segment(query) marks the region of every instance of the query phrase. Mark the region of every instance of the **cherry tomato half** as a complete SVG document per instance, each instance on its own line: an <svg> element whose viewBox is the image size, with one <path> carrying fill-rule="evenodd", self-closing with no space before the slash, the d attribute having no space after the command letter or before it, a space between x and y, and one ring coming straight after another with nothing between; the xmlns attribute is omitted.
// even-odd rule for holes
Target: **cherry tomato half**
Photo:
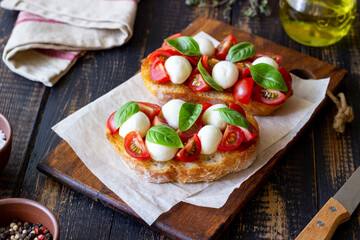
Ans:
<svg viewBox="0 0 360 240"><path fill-rule="evenodd" d="M230 101L229 108L234 110L236 111L246 118L246 114L243 108L239 105L233 102L231 102Z"/></svg>
<svg viewBox="0 0 360 240"><path fill-rule="evenodd" d="M164 41L161 48L166 49L174 49L173 47L166 42ZM180 33L176 33L176 34L170 36L166 39L173 39L178 38L184 36Z"/></svg>
<svg viewBox="0 0 360 240"><path fill-rule="evenodd" d="M192 162L198 159L199 156L201 151L201 143L199 137L198 138L197 134L194 134L192 138L189 139L184 148L183 148L175 155L178 160L185 162Z"/></svg>
<svg viewBox="0 0 360 240"><path fill-rule="evenodd" d="M125 137L124 142L125 149L128 154L132 157L139 159L146 159L150 158L150 155L139 132L137 131L131 131L133 132L129 132Z"/></svg>
<svg viewBox="0 0 360 240"><path fill-rule="evenodd" d="M251 75L250 68L245 64L252 65L251 62L247 61L243 60L245 61L241 61L236 63L236 67L238 68L239 72L239 79L246 78L244 77L249 77Z"/></svg>
<svg viewBox="0 0 360 240"><path fill-rule="evenodd" d="M178 55L185 57L190 63L191 65L196 67L200 59L198 56L192 56L184 55L179 53Z"/></svg>
<svg viewBox="0 0 360 240"><path fill-rule="evenodd" d="M183 143L184 142L185 142L195 134L199 132L203 125L202 124L202 120L200 116L195 122L188 130L184 131L177 130L177 132L179 136Z"/></svg>
<svg viewBox="0 0 360 240"><path fill-rule="evenodd" d="M203 102L198 104L201 104L203 106L202 111L201 115L202 114L208 109L208 108L212 106L212 104L211 103Z"/></svg>
<svg viewBox="0 0 360 240"><path fill-rule="evenodd" d="M152 126L159 125L168 125L167 121L162 117L158 115L157 116L156 115L152 121Z"/></svg>
<svg viewBox="0 0 360 240"><path fill-rule="evenodd" d="M241 129L233 125L227 125L221 141L217 149L219 151L230 151L234 150L240 146L243 141L243 137L244 135Z"/></svg>
<svg viewBox="0 0 360 240"><path fill-rule="evenodd" d="M150 75L151 79L157 82L162 83L170 81L170 79L166 71L163 60L159 58L157 58L152 65L150 71Z"/></svg>
<svg viewBox="0 0 360 240"><path fill-rule="evenodd" d="M287 86L289 92L292 88L292 78L290 74L284 67L280 66L278 69L278 70L281 74Z"/></svg>
<svg viewBox="0 0 360 240"><path fill-rule="evenodd" d="M249 122L250 128L251 126L252 131L249 131L248 129L241 127L237 127L241 129L244 135L243 142L245 143L250 141L254 139L257 135L257 131L255 127Z"/></svg>
<svg viewBox="0 0 360 240"><path fill-rule="evenodd" d="M206 82L197 68L195 68L191 74L189 78L189 80L188 84L191 89L196 92L206 91L212 88L211 87L211 86Z"/></svg>
<svg viewBox="0 0 360 240"><path fill-rule="evenodd" d="M269 57L273 59L274 59L279 65L282 59L283 58L279 55L274 54L266 52L258 52L252 57L252 61L253 61L260 57L265 57L263 56Z"/></svg>
<svg viewBox="0 0 360 240"><path fill-rule="evenodd" d="M107 121L106 126L110 131L113 134L119 131L119 128L116 128L114 118L114 114L115 116L116 110L115 112L111 114Z"/></svg>
<svg viewBox="0 0 360 240"><path fill-rule="evenodd" d="M159 49L153 52L149 55L149 61L153 63L157 58L162 58L162 60L166 60L169 57L174 55L178 55L181 54L177 51L173 49Z"/></svg>
<svg viewBox="0 0 360 240"><path fill-rule="evenodd" d="M234 87L233 91L233 95L236 101L243 104L249 104L251 98L253 86L254 86L254 82L253 78L249 77L247 78L245 78L238 80Z"/></svg>
<svg viewBox="0 0 360 240"><path fill-rule="evenodd" d="M145 113L149 119L151 122L155 116L158 115L161 110L161 107L159 105L146 102L137 102L139 106L141 112Z"/></svg>
<svg viewBox="0 0 360 240"><path fill-rule="evenodd" d="M209 57L204 55L203 57L202 55L201 62L203 66L206 70L207 72L211 74L212 70L209 65L208 63Z"/></svg>
<svg viewBox="0 0 360 240"><path fill-rule="evenodd" d="M215 58L208 58L208 65L211 70L215 65L216 64L220 62L220 60Z"/></svg>
<svg viewBox="0 0 360 240"><path fill-rule="evenodd" d="M260 86L256 84L254 88L253 97L253 99L261 102L266 104L273 105L282 103L286 99L286 95L280 91L276 90L267 89Z"/></svg>
<svg viewBox="0 0 360 240"><path fill-rule="evenodd" d="M215 57L222 60L225 60L229 50L232 46L236 45L237 43L234 36L231 34L230 34L222 40L220 44L216 47L215 52Z"/></svg>

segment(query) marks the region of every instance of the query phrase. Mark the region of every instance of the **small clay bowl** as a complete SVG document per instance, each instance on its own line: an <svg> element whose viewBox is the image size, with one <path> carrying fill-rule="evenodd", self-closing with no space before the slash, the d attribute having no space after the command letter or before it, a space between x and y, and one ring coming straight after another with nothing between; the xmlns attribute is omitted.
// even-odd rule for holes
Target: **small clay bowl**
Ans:
<svg viewBox="0 0 360 240"><path fill-rule="evenodd" d="M0 112L0 130L5 133L5 141L6 141L4 146L0 148L0 177L10 157L12 141L12 128L10 123L6 117L2 114Z"/></svg>
<svg viewBox="0 0 360 240"><path fill-rule="evenodd" d="M40 223L48 229L52 235L54 240L59 240L59 224L56 218L52 212L48 208L41 204L35 201L27 199L21 198L8 198L6 199L0 199L0 226L10 224L13 219L18 219L23 222L28 222L33 224Z"/></svg>

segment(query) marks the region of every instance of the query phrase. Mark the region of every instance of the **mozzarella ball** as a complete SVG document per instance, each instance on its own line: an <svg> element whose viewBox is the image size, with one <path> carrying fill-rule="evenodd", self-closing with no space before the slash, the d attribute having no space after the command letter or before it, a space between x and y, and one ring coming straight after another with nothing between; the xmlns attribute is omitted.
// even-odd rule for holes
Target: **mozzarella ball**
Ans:
<svg viewBox="0 0 360 240"><path fill-rule="evenodd" d="M224 130L226 128L227 124L221 117L220 112L218 111L212 111L215 109L222 108L226 108L228 107L224 104L215 104L207 109L204 113L202 117L202 121L204 125L212 125L220 129L220 130Z"/></svg>
<svg viewBox="0 0 360 240"><path fill-rule="evenodd" d="M253 61L252 65L255 65L261 63L265 63L272 66L277 69L278 69L278 63L273 59L269 57L260 57L258 58L254 61Z"/></svg>
<svg viewBox="0 0 360 240"><path fill-rule="evenodd" d="M220 143L222 139L222 134L220 130L216 127L212 125L207 125L203 127L202 127L198 133L198 136L201 142L201 154L211 154L215 152L216 152L217 148Z"/></svg>
<svg viewBox="0 0 360 240"><path fill-rule="evenodd" d="M185 103L185 102L179 99L173 99L166 103L162 108L162 112L165 119L169 125L170 126L176 130L178 129L179 121L179 115L180 109L183 103Z"/></svg>
<svg viewBox="0 0 360 240"><path fill-rule="evenodd" d="M169 76L171 81L175 84L181 84L187 80L187 79L190 75L192 71L192 67L188 60L184 57L180 56L170 56L165 62L165 68Z"/></svg>
<svg viewBox="0 0 360 240"><path fill-rule="evenodd" d="M146 114L142 113L144 112L139 111L133 115L121 125L119 131L119 135L124 138L129 132L134 131L139 131L141 137L145 137L146 134L150 127L150 121Z"/></svg>
<svg viewBox="0 0 360 240"><path fill-rule="evenodd" d="M153 160L160 161L166 161L170 160L174 157L178 150L178 148L169 147L155 143L150 142L146 140L145 139L145 144L150 155L150 156Z"/></svg>
<svg viewBox="0 0 360 240"><path fill-rule="evenodd" d="M196 41L199 45L200 51L201 54L207 56L212 56L215 52L215 48L213 44L209 39L203 38L197 38Z"/></svg>
<svg viewBox="0 0 360 240"><path fill-rule="evenodd" d="M215 82L220 86L225 89L232 87L237 81L238 80L239 72L235 64L232 63L227 61L221 61L215 65L212 71L212 76Z"/></svg>

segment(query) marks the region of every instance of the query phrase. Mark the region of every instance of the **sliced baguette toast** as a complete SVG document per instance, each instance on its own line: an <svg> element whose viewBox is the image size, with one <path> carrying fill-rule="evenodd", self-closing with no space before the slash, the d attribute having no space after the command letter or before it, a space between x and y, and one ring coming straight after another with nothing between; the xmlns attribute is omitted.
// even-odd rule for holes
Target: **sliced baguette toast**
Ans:
<svg viewBox="0 0 360 240"><path fill-rule="evenodd" d="M127 154L124 147L124 139L117 133L113 134L106 128L106 136L115 150L119 153L124 163L139 176L146 181L155 183L170 182L176 181L182 183L187 183L205 181L207 182L216 180L228 174L240 171L247 168L255 161L257 153L257 149L259 141L259 130L258 125L255 119L252 115L248 114L247 119L250 123L254 125L258 132L258 136L248 143L242 144L237 150L221 152L217 151L213 154L207 155L200 154L199 160L192 162L184 162L174 159L163 162L156 161L152 159L142 160L134 158Z"/></svg>

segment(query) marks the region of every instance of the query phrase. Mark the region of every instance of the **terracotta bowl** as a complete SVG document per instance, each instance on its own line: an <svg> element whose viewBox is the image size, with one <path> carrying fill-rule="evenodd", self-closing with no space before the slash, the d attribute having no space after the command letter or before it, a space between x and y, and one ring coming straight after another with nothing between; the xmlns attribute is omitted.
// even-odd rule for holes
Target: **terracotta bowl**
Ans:
<svg viewBox="0 0 360 240"><path fill-rule="evenodd" d="M15 218L20 220L24 222L26 221L33 224L40 223L48 229L52 235L54 240L59 240L59 224L56 218L52 212L47 208L43 205L35 201L27 199L21 198L8 198L6 199L0 199L0 226L6 225L10 223Z"/></svg>
<svg viewBox="0 0 360 240"><path fill-rule="evenodd" d="M0 113L0 130L2 130L5 134L6 140L5 145L1 148L0 149L0 176L10 157L12 141L12 128L10 123L8 120L4 115Z"/></svg>

